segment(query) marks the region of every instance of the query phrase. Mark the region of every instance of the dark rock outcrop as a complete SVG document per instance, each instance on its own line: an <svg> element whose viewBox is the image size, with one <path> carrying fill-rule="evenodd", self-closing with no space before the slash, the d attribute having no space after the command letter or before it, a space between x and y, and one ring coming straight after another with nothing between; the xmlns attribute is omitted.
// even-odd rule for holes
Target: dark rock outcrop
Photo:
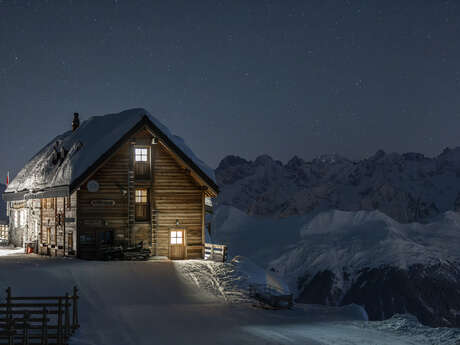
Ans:
<svg viewBox="0 0 460 345"><path fill-rule="evenodd" d="M460 270L458 265L451 263L447 263L428 267L421 265L414 265L407 270L391 267L368 269L358 273L356 278L352 283L347 276L338 278L350 286L344 290L335 286L336 276L331 271L323 271L318 273L311 279L305 277L299 280L299 302L332 305L344 305L355 303L364 306L371 320L385 320L396 314L404 314L409 313L415 315L421 323L434 327L460 327Z"/></svg>

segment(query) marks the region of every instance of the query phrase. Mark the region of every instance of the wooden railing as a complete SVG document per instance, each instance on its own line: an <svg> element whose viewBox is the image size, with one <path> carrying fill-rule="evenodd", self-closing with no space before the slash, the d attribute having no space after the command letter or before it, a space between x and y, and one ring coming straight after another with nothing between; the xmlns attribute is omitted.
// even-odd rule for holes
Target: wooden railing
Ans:
<svg viewBox="0 0 460 345"><path fill-rule="evenodd" d="M79 328L78 313L78 290L75 286L71 297L67 292L64 296L50 297L16 297L12 295L12 291L9 286L6 291L6 304L0 304L0 344L17 345L33 345L37 344L46 345L63 345L68 344L69 337Z"/></svg>
<svg viewBox="0 0 460 345"><path fill-rule="evenodd" d="M205 260L210 260L218 262L226 262L227 258L227 246L225 245L219 245L207 243L205 245Z"/></svg>

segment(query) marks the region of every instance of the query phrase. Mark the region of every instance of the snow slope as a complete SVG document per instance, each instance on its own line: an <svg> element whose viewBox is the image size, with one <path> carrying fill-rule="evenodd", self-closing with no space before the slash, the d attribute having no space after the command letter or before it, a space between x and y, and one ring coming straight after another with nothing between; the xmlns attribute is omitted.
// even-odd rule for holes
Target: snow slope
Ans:
<svg viewBox="0 0 460 345"><path fill-rule="evenodd" d="M101 116L94 116L83 122L75 132L69 131L55 138L31 159L12 181L7 188L7 192L16 192L25 190L34 191L50 187L70 185L89 168L92 164L115 144L147 114L150 120L212 180L215 181L214 171L195 155L182 138L172 134L170 130L143 108L135 108L118 113Z"/></svg>
<svg viewBox="0 0 460 345"><path fill-rule="evenodd" d="M419 325L415 328L399 327L404 321L404 317L379 323L367 322L361 307L354 305L339 307L329 307L313 305L299 305L292 310L271 311L253 307L245 303L233 304L224 302L200 287L211 285L206 274L196 274L193 279L198 281L200 288L181 272L200 272L194 268L196 262L92 262L61 258L15 255L0 257L0 292L7 286L12 286L13 294L30 295L57 295L70 290L74 284L79 286L81 294L79 307L81 327L71 339L71 345L109 345L178 344L190 343L206 345L216 344L229 345L266 345L293 344L316 345L320 344L353 345L369 344L374 345L413 345L415 338L418 345L457 345L458 333L453 330L433 330ZM222 265L210 263L211 268L215 270ZM40 284L30 284L31 281L40 281Z"/></svg>
<svg viewBox="0 0 460 345"><path fill-rule="evenodd" d="M342 273L344 269L356 272L366 269L377 268L385 265L405 269L416 264L421 264L427 266L451 262L460 262L460 214L450 211L440 216L435 220L426 224L416 223L402 224L378 211L367 211L349 212L332 210L318 215L300 229L301 241L296 247L279 258L272 263L280 272L295 279L307 271L311 274L326 270Z"/></svg>
<svg viewBox="0 0 460 345"><path fill-rule="evenodd" d="M226 302L231 303L247 303L252 301L249 295L249 290L250 286L256 287L261 286L270 286L273 290L281 295L291 294L290 290L283 278L274 272L265 270L247 258L237 256L227 263L218 263L210 261L196 260L179 261L175 262L175 266L181 274L190 283L212 295L222 299Z"/></svg>
<svg viewBox="0 0 460 345"><path fill-rule="evenodd" d="M228 249L230 257L238 255L249 258L257 264L265 268L268 262L276 259L300 239L299 229L311 217L305 216L294 216L286 218L278 219L248 215L240 210L230 206L219 206L212 217L211 230L211 236L207 239L213 243L229 244Z"/></svg>
<svg viewBox="0 0 460 345"><path fill-rule="evenodd" d="M417 153L396 154L379 151L371 157L358 161L352 161L336 155L324 155L310 161L305 161L297 157L292 158L286 165L264 154L252 162L236 156L229 156L223 159L216 170L216 175L221 191L217 204L232 206L250 215L277 217L299 216L335 209L347 211L372 210L376 209L403 223L417 221L423 221L443 212L460 208L460 148L444 149L440 155L430 158Z"/></svg>
<svg viewBox="0 0 460 345"><path fill-rule="evenodd" d="M307 303L319 303L333 305L356 303L364 305L371 319L378 320L389 318L394 314L412 312L425 324L434 325L460 326L460 214L450 211L440 215L428 223L400 223L378 211L367 211L349 212L333 210L310 216L296 216L283 219L251 216L229 206L219 206L212 221L213 241L228 244L230 255L240 254L248 257L267 269L274 269L286 278L292 291L296 291L298 300Z"/></svg>

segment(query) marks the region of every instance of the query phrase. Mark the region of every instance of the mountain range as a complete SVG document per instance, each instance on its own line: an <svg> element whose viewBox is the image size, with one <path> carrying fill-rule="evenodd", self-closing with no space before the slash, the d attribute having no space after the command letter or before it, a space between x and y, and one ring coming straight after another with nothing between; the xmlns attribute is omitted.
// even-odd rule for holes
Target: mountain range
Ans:
<svg viewBox="0 0 460 345"><path fill-rule="evenodd" d="M295 157L285 164L265 154L252 161L236 156L228 156L221 161L215 173L221 190L211 227L212 241L228 244L230 254L247 256L267 269L279 272L284 275L299 302L332 305L359 304L364 306L371 320L384 320L398 313L414 314L424 324L434 326L460 327L460 213L460 148L446 149L438 156L430 158L418 153L387 153L379 151L367 159L354 161L335 155L324 155L310 161Z"/></svg>
<svg viewBox="0 0 460 345"><path fill-rule="evenodd" d="M252 162L237 156L228 156L221 161L216 171L216 176L221 192L218 201L218 205L231 205L251 215L278 217L286 217L333 209L348 211L371 210L378 210L394 219L404 223L424 220L449 210L456 210L460 208L460 148L445 150L436 157L430 158L418 153L409 153L401 154L379 151L369 158L357 161L353 161L337 155L324 155L310 161L295 157L285 164L266 155L260 156Z"/></svg>

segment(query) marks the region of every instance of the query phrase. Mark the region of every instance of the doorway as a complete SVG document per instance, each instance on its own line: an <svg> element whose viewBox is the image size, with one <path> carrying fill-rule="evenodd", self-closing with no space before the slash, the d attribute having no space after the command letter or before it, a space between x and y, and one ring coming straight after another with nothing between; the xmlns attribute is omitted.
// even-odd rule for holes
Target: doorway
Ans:
<svg viewBox="0 0 460 345"><path fill-rule="evenodd" d="M175 260L184 259L185 257L185 230L181 229L175 229L170 231L170 259Z"/></svg>

